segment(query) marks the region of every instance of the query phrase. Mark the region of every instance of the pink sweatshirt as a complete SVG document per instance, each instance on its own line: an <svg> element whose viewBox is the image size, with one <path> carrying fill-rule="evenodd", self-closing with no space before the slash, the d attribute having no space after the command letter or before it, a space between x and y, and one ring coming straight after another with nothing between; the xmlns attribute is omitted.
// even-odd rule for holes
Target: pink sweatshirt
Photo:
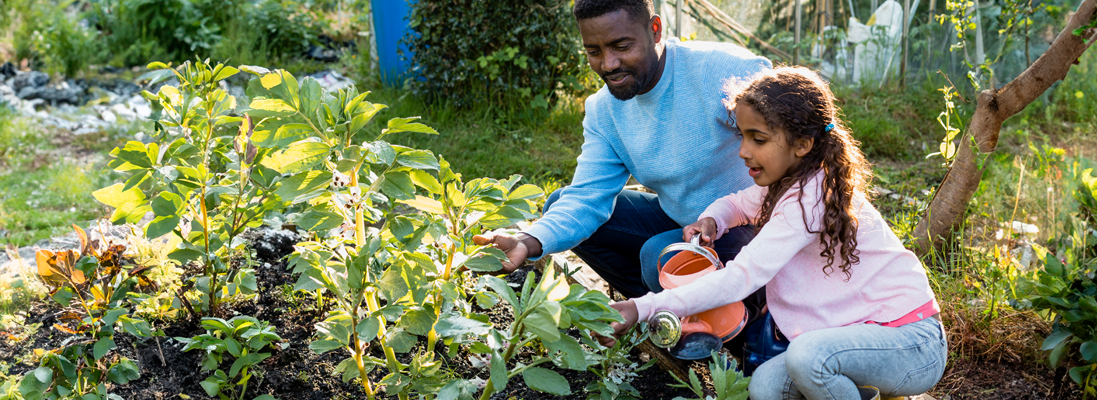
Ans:
<svg viewBox="0 0 1097 400"><path fill-rule="evenodd" d="M826 260L819 255L822 249L818 233L808 233L803 212L797 200L799 188L794 186L779 200L769 221L758 234L726 267L688 285L647 295L634 299L641 321L649 319L656 311L668 310L679 316L686 316L741 300L765 284L769 310L780 330L791 339L811 330L860 324L870 321L882 323L893 321L928 303L937 308L924 268L915 254L905 248L875 208L860 193L853 202L858 211L859 225L857 234L860 263L850 266L851 277L846 282L846 275L836 267L827 277L822 270ZM754 223L768 188L756 185L718 199L699 218L714 217L719 236L730 227ZM802 201L812 230L818 232L824 206L819 202L821 173L807 182Z"/></svg>

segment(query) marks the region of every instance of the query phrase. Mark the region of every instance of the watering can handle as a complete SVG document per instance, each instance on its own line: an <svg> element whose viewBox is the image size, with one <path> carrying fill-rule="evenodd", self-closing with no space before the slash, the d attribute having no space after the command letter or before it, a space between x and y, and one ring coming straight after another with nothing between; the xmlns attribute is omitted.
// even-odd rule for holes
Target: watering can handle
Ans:
<svg viewBox="0 0 1097 400"><path fill-rule="evenodd" d="M714 257L712 253L705 247L699 245L700 236L696 234L691 237L690 243L679 242L669 245L661 251L657 260L657 267L658 271L661 271L663 267L663 260L664 256L672 252L681 251L689 251L700 255L704 257L718 269L722 269L724 266L718 258Z"/></svg>

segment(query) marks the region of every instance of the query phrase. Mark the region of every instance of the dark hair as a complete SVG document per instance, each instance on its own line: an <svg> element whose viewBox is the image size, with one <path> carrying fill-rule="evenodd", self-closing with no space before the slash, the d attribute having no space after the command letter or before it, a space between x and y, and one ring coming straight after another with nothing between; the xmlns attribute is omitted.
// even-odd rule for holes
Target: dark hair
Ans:
<svg viewBox="0 0 1097 400"><path fill-rule="evenodd" d="M863 196L871 176L870 167L859 147L860 143L853 138L849 130L839 118L834 96L829 87L815 72L803 67L781 66L758 76L742 89L731 82L725 87L729 96L724 103L730 113L737 104L749 106L763 117L770 129L784 133L790 145L802 140L815 139L812 148L787 174L783 179L771 185L762 205L756 227L760 230L768 221L778 200L794 185L802 187L822 169L823 175L821 190L824 211L819 231L812 231L804 211L804 221L810 233L820 233L821 255L828 260L822 271L828 276L836 266L849 278L851 265L859 263L857 244L858 217L853 202L858 193ZM803 211L802 189L797 197Z"/></svg>
<svg viewBox="0 0 1097 400"><path fill-rule="evenodd" d="M624 10L634 22L646 23L654 14L654 8L651 0L576 0L572 13L579 20L594 18L619 10Z"/></svg>

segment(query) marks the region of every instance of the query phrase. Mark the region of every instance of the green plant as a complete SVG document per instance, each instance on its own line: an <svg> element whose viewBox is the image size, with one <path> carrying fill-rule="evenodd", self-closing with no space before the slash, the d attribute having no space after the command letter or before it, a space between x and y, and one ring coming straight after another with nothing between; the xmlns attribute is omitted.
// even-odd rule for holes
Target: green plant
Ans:
<svg viewBox="0 0 1097 400"><path fill-rule="evenodd" d="M68 76L74 76L90 64L98 61L102 51L97 31L80 25L74 15L67 15L67 9L76 0L70 0L57 5L58 10L43 13L44 19L36 22L41 25L33 32L32 50L40 57L48 72L63 73ZM39 7L48 7L46 4Z"/></svg>
<svg viewBox="0 0 1097 400"><path fill-rule="evenodd" d="M107 358L108 353L116 347L114 337L116 324L121 325L124 331L133 335L147 337L152 335L149 323L131 316L125 305L134 292L153 290L153 282L144 275L148 267L128 268L123 257L125 245L91 243L82 229L74 225L81 242L80 250L67 250L56 253L41 249L36 254L39 278L50 288L50 296L65 309L58 318L61 322L52 327L71 336L60 349L44 351L39 367L24 376L19 386L20 393L28 400L49 398L112 399L118 396L108 394L106 382L126 383L139 377L138 365L127 359L116 356Z"/></svg>
<svg viewBox="0 0 1097 400"><path fill-rule="evenodd" d="M488 101L498 106L506 105L508 99L531 99L542 107L556 102L558 89L573 93L584 89L578 78L584 70L584 61L580 55L577 32L568 2L556 0L540 0L524 3L497 0L489 1L460 0L456 1L417 1L411 7L410 25L417 33L404 39L414 55L414 78L408 80L414 93L433 102L448 101L460 107L467 107L481 101ZM454 26L467 27L457 32L453 30Z"/></svg>
<svg viewBox="0 0 1097 400"><path fill-rule="evenodd" d="M186 62L174 70L161 63L150 64L150 68L166 69L180 80L179 87L163 85L157 94L141 93L161 109L158 122L159 141L147 144L131 141L111 152L114 159L107 165L124 175L124 181L94 192L96 199L115 208L112 220L134 222L150 210L157 217L145 227L145 236L153 239L170 233L180 244L167 256L183 265L191 261L200 262L201 275L188 277L183 290L195 289L194 304L185 295L179 295L177 307L184 307L197 319L196 307L208 316L214 313L223 297L251 293L256 290L254 270L240 263L229 263L230 257L243 251L246 245L239 235L247 228L259 226L268 212L282 209L283 203L275 193L275 187L283 179L279 173L263 164L271 150L255 146L251 117L236 117L236 99L218 87L218 82L238 73L239 69L221 64L213 66L206 61L194 63Z"/></svg>
<svg viewBox="0 0 1097 400"><path fill-rule="evenodd" d="M1055 254L1047 253L1044 257L1044 268L1037 271L1031 283L1030 296L1026 299L1029 306L1037 310L1050 312L1054 314L1053 331L1049 337L1044 340L1040 350L1050 350L1049 357L1050 364L1054 368L1075 354L1080 355L1084 365L1071 368L1068 375L1082 387L1086 396L1097 394L1097 382L1093 373L1097 370L1097 302L1097 284L1093 280L1095 264L1091 261L1087 263L1077 262L1062 262Z"/></svg>
<svg viewBox="0 0 1097 400"><path fill-rule="evenodd" d="M238 316L226 321L219 318L203 318L201 325L207 329L207 333L190 338L177 337L175 339L184 344L183 352L199 349L206 351L201 365L204 371L215 370L214 374L208 377L200 384L208 395L217 396L223 400L244 398L249 380L254 376L253 367L270 356L269 352L261 352L274 342L282 340L268 323L249 316ZM235 358L227 374L218 368L225 359L225 352ZM274 400L272 396L262 395L255 400ZM240 380L232 382L238 375Z"/></svg>
<svg viewBox="0 0 1097 400"><path fill-rule="evenodd" d="M639 365L628 358L632 349L647 339L649 335L646 322L640 322L622 337L617 339L616 343L603 354L596 356L602 359L587 369L602 379L590 382L585 388L589 400L637 399L641 398L641 394L631 385L631 381L637 376L637 372L645 370L654 365L656 361L652 360L643 365Z"/></svg>
<svg viewBox="0 0 1097 400"><path fill-rule="evenodd" d="M737 371L736 362L725 353L718 354L714 351L709 366L714 387L715 397L704 394L704 387L694 370L690 369L688 384L676 376L673 377L680 383L671 386L691 389L701 400L713 399L718 400L746 400L749 396L747 389L751 378L743 376L741 372ZM685 400L679 397L674 400Z"/></svg>
<svg viewBox="0 0 1097 400"><path fill-rule="evenodd" d="M106 45L115 55L115 62L126 65L136 65L150 59L180 61L195 55L202 57L212 56L241 63L254 62L263 63L303 53L319 32L321 26L314 14L295 0L233 0L226 2L207 0L92 0L92 9L98 26L104 33Z"/></svg>
<svg viewBox="0 0 1097 400"><path fill-rule="evenodd" d="M602 360L588 359L578 341L560 331L574 326L580 330L582 342L596 349L603 348L589 335L592 331L605 337L613 334L608 322L622 322L621 314L609 307L609 298L600 292L587 290L580 285L567 286L564 277L556 277L550 264L545 267L538 282L532 271L527 276L520 295L515 294L505 280L491 276L481 276L481 284L491 288L511 309L515 319L507 330L491 329L483 339L489 339L472 345L471 352L490 354L490 375L480 399L485 400L505 387L511 378L521 375L525 384L532 389L554 395L566 395L571 393L570 385L564 377L553 371L536 366L550 362L564 368L583 371ZM517 364L511 369L507 366L518 349L538 342L545 350L527 363Z"/></svg>

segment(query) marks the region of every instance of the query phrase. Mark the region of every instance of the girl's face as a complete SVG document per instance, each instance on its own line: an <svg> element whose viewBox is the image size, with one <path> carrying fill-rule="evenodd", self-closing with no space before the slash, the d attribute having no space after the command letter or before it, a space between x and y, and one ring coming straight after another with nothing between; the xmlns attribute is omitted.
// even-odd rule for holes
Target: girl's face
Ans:
<svg viewBox="0 0 1097 400"><path fill-rule="evenodd" d="M742 136L739 154L749 169L749 174L758 186L769 186L780 181L810 151L813 144L813 139L801 140L796 143L789 143L786 134L783 130L772 130L761 115L749 106L740 104L735 107L736 124Z"/></svg>

